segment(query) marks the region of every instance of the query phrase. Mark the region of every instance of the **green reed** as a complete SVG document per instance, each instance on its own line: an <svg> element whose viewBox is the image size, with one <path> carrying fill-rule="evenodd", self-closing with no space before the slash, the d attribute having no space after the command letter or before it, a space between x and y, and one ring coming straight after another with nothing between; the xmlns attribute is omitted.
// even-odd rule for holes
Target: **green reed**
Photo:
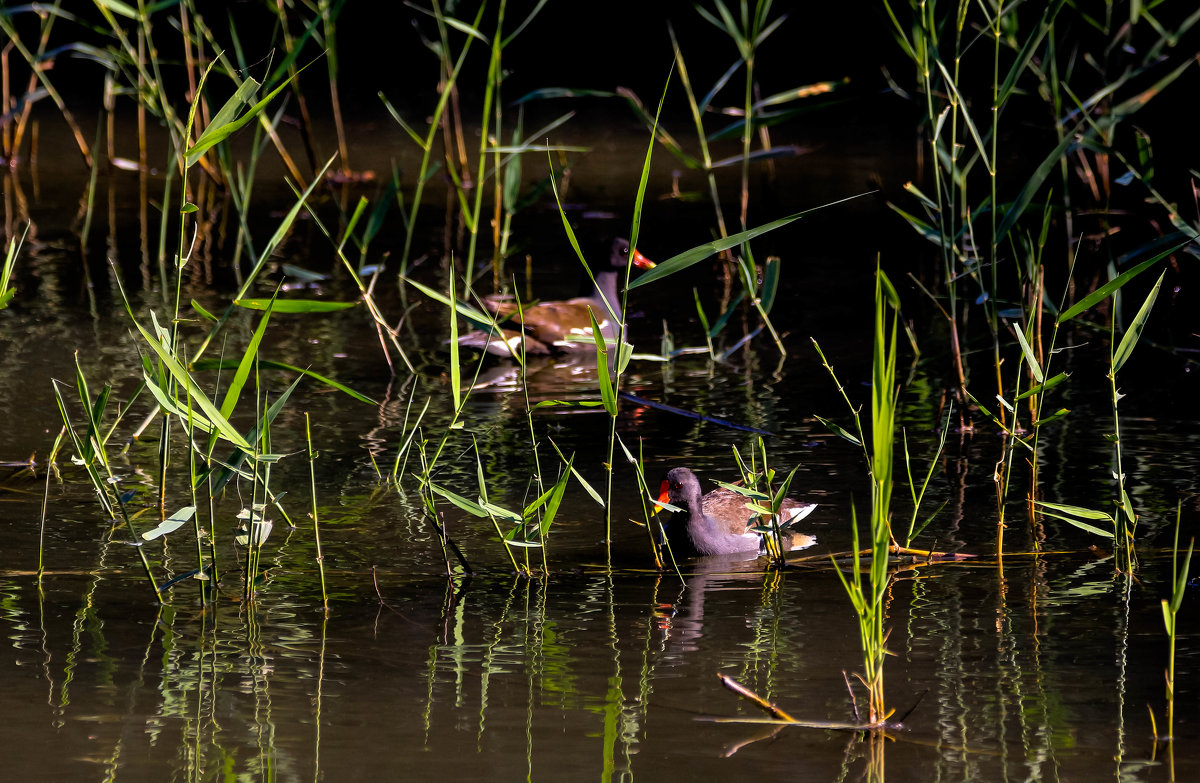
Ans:
<svg viewBox="0 0 1200 783"><path fill-rule="evenodd" d="M142 568L156 599L161 602L162 597L148 558L126 507L126 502L132 495L121 490L121 478L114 471L108 455L108 445L116 424L105 421L113 387L106 384L94 398L90 394L88 382L76 355L75 393L83 412L84 421L83 434L76 430L60 383L55 382L53 386L62 421L73 446L76 458L87 474L103 511L113 524L122 523L129 533L131 542L137 551ZM119 412L116 421L121 419Z"/></svg>
<svg viewBox="0 0 1200 783"><path fill-rule="evenodd" d="M673 67L678 72L686 94L696 132L698 153L693 156L668 130L661 126L636 94L623 86L615 91L559 88L538 89L519 100L586 96L623 99L659 143L689 169L703 173L716 218L716 239L706 251L699 247L675 257L662 275L668 274L719 253L722 261L724 291L720 298L721 314L705 332L711 348L711 339L722 330L744 301L753 307L781 354L787 355L780 336L769 317L780 277L780 259L771 256L760 265L756 264L749 242L760 234L793 219L748 229L750 165L797 153L795 146L772 147L768 127L792 118L803 110L787 107L790 103L833 93L842 82L825 82L799 87L763 97L753 68L758 48L779 28L785 17L770 19L771 0L741 1L737 18L722 0L714 0L715 13L699 8L701 16L729 36L739 55L702 98L697 98L681 47L673 29L669 29L674 54ZM737 166L740 171L741 193L739 215L742 231L731 236L718 190L717 174L721 169ZM740 105L717 111L714 103L739 71L744 71L745 90L737 96ZM713 144L736 136L740 141L739 155L718 159L713 155ZM740 117L730 125L714 130L707 129L704 118L715 115ZM679 192L677 183L673 196L692 201L698 194ZM736 297L731 290L735 276L743 289ZM752 138L760 139L760 147L752 150ZM759 329L754 329L743 341L758 334ZM739 256L728 252L740 247Z"/></svg>
<svg viewBox="0 0 1200 783"><path fill-rule="evenodd" d="M17 289L11 283L17 259L29 229L28 223L19 238L10 238L3 263L0 267L0 310L5 309L16 295Z"/></svg>
<svg viewBox="0 0 1200 783"><path fill-rule="evenodd" d="M1120 305L1116 298L1124 286L1136 277L1182 247L1177 245L1135 265L1122 274L1116 276L1058 316L1056 325L1064 324L1107 298L1114 297L1110 308L1108 381L1113 431L1105 436L1113 445L1115 468L1112 472L1116 483L1113 513L1077 506L1037 501L1044 513L1066 521L1088 532L1112 539L1116 552L1116 567L1119 572L1132 574L1137 565L1136 548L1136 529L1138 517L1127 489L1128 478L1124 471L1119 405L1122 395L1117 384L1117 375L1134 351L1144 330L1166 273L1162 272L1118 342L1117 337L1117 323L1120 316ZM1109 522L1111 531L1096 527L1085 520Z"/></svg>
<svg viewBox="0 0 1200 783"><path fill-rule="evenodd" d="M110 393L109 386L93 401L81 368L77 372L76 391L85 408L88 435L77 435L60 388L56 386L60 409L77 454L88 473L107 516L120 516L134 542L157 601L164 601L165 590L189 576L200 582L202 601L215 595L204 583L218 581L216 535L204 533L200 525L198 489L207 486L209 526L216 531L218 515L213 499L235 478L249 482L250 500L239 516L242 528L233 540L245 550L242 593L247 600L253 600L263 580L263 547L274 524L267 515L272 509L292 524L271 485L272 465L282 457L272 452L272 424L307 371L262 361L259 351L274 309L303 314L331 309L330 304L293 300L252 300L244 297L312 191L313 185L300 197L264 249L253 272L222 316L213 316L193 302L194 310L215 324L193 355L184 347L182 279L193 250L184 243L200 208L189 199L189 173L207 154L260 115L286 82L259 99L256 82L248 78L215 114L192 144L177 144L179 178L178 241L173 257L174 301L168 329L151 310L149 328L134 313L118 273L115 277L128 315L141 340L143 386L155 399L154 416L161 417L157 475L159 524L139 533L125 507L133 494L121 491L107 459L106 445L115 425L101 423ZM158 584L145 544L173 534L190 522L195 540L197 561L194 571ZM199 360L237 306L263 311L246 349L237 360ZM172 430L181 428L187 448L190 503L167 515L173 446ZM277 366L296 370L300 377L273 400L266 399L261 369ZM254 427L244 435L232 423L231 418L246 387L252 387L257 408ZM221 401L207 392L192 371L234 368ZM191 103L181 140L190 138L201 100L199 93ZM214 457L214 451L221 442L233 449L227 457ZM201 91L214 66L211 62L198 83Z"/></svg>
<svg viewBox="0 0 1200 783"><path fill-rule="evenodd" d="M602 402L610 421L607 455L604 463L607 479L604 502L605 514L605 531L604 535L606 558L611 556L612 500L614 457L617 440L617 422L621 381L632 357L633 347L626 339L626 327L625 318L633 268L632 257L637 247L641 225L642 215L654 146L655 133L652 129L632 210L629 244L630 261L624 267L624 278L620 287L620 319L612 303L604 302L608 312L601 315L615 324L614 341L608 343L597 322L596 314L589 311L593 339L595 344L595 361ZM594 278L563 207L553 175L553 166L551 161L551 186L565 234L585 271L594 284ZM655 130L665 101L670 81L669 73L658 106L654 124ZM616 350L616 355L609 356L609 350Z"/></svg>
<svg viewBox="0 0 1200 783"><path fill-rule="evenodd" d="M1166 29L1150 15L1133 12L1128 21L1157 44L1131 49L1118 43L1130 30L1058 0L1033 9L1001 0L980 4L960 2L941 6L914 0L906 4L883 0L898 46L912 60L925 108L925 132L933 183L932 196L907 186L926 215L922 220L894 204L890 206L919 233L938 247L948 306L951 352L959 389L965 393L969 368L964 365L966 312L972 295L984 311L991 341L996 394L1003 395L1001 306L1009 288L1001 274L1009 275L1024 295L1040 280L1040 260L1023 273L1012 252L1020 249L1022 220L1050 176L1058 171L1063 179L1057 211L1064 218L1068 242L1074 239L1068 159L1073 156L1084 162L1085 183L1098 193L1097 168L1088 162L1088 153L1099 158L1113 152L1117 128L1175 80L1188 65L1183 62L1151 88L1120 102L1116 99L1134 77L1158 65L1170 43L1197 21L1192 17L1175 30ZM1033 149L1037 166L1000 165L1004 115L1020 111L1036 97L1046 102L1054 115L1057 141L1045 154ZM1103 53L1091 70L1074 68L1081 51ZM975 292L959 290L963 280L970 280Z"/></svg>
<svg viewBox="0 0 1200 783"><path fill-rule="evenodd" d="M740 170L740 203L738 221L745 240L723 248L725 290L720 300L723 313L712 330L705 329L708 341L727 324L731 314L746 300L755 310L781 355L787 352L770 316L781 272L780 259L772 257L757 265L751 248L749 230L750 174L752 163L764 163L769 166L774 158L796 154L793 147L772 147L768 127L789 118L790 112L780 108L791 102L826 94L837 88L837 83L806 85L763 98L754 68L758 50L786 19L782 16L770 19L772 1L758 0L752 5L746 0L741 0L736 17L722 0L714 0L712 12L697 5L699 15L727 35L739 56L701 99L697 97L680 44L672 28L670 32L675 64L688 101L696 137L698 156L689 155L675 138L655 124L650 127L660 143L688 168L703 171L714 212L718 242L730 236L718 191L717 174L722 167L738 166ZM721 129L710 131L704 122L718 96L723 92L740 69L744 77L740 108L726 110L741 119ZM712 144L736 135L741 142L739 156L714 160ZM649 118L635 95L622 93L633 109L650 125ZM731 293L731 279L737 277L743 292L734 298ZM758 150L751 147L756 134L761 142ZM739 248L737 255L729 252L735 247Z"/></svg>
<svg viewBox="0 0 1200 783"><path fill-rule="evenodd" d="M661 550L665 549L673 571L682 578L668 538L658 515L659 510L678 511L675 507L659 503L657 493L653 492L645 477L645 463L642 440L638 440L638 453L636 458L619 435L618 441L627 461L634 469L642 508L642 519L646 529L651 553L657 569L663 569L665 565Z"/></svg>
<svg viewBox="0 0 1200 783"><path fill-rule="evenodd" d="M515 574L529 578L536 573L529 558L529 549L540 549L542 575L548 574L547 544L549 535L569 482L573 475L595 497L594 493L574 468L574 455L566 456L558 452L561 463L558 477L551 485L545 478L532 418L535 408L562 404L554 400L530 406L525 369L524 345L521 340L510 346L510 354L520 367L530 445L536 468L529 482L535 497L520 510L510 509L491 502L483 467L483 456L474 432L470 432L470 450L475 456L476 491L474 500L435 481L441 462L448 446L470 427L468 402L487 354L483 352L474 370L474 378L469 384L464 381L459 336L459 318L463 318L498 340L504 339L495 317L458 299L457 278L452 265L447 296L413 280L406 281L433 299L446 305L448 316L449 384L453 409L451 417L434 448L418 429L429 404L428 400L398 452L390 481L399 492L402 478L401 461L406 461L408 450L416 447L421 469L413 474L418 483L418 493L427 516L438 535L449 577L453 575L449 557L453 553L467 573L471 569L449 535L444 515L437 506L440 499L473 516L490 520Z"/></svg>
<svg viewBox="0 0 1200 783"><path fill-rule="evenodd" d="M884 629L885 595L889 582L888 559L894 538L891 527L891 502L893 486L896 417L899 393L896 371L896 347L899 306L898 297L883 271L877 265L872 372L870 447L868 451L858 407L853 405L816 340L812 343L852 414L855 430L854 434L824 418L817 417L837 434L863 448L871 481L870 546L866 553L870 558L867 566L868 578L864 581L856 511L852 510L853 565L848 576L838 567L838 574L856 612L863 654L864 673L858 677L868 692L868 725L880 725L890 715L885 709L883 679L886 634Z"/></svg>
<svg viewBox="0 0 1200 783"><path fill-rule="evenodd" d="M7 124L4 130L4 156L10 160L17 156L24 135L31 119L32 106L36 98L35 91L40 87L50 97L69 128L86 166L92 166L93 153L80 126L51 79L52 70L42 67L55 23L61 18L72 19L71 15L63 11L61 0L39 7L35 5L23 6L11 9L0 9L0 29L31 70L24 96L19 102L21 109L13 134L10 138ZM19 13L34 13L39 21L38 43L32 50L28 43L20 36L12 17Z"/></svg>
<svg viewBox="0 0 1200 783"><path fill-rule="evenodd" d="M768 463L766 447L763 438L759 436L750 452L750 461L748 465L735 445L733 455L742 478L741 486L719 482L721 486L746 498L746 508L754 520L748 527L764 537L769 567L778 568L785 564L782 536L784 532L779 522L781 510L799 466L794 467L776 488L775 484L776 472Z"/></svg>
<svg viewBox="0 0 1200 783"><path fill-rule="evenodd" d="M1132 117L1190 68L1190 59L1169 55L1178 37L1199 21L1194 14L1172 28L1135 6L1126 20L1058 0L1035 7L1011 2L932 4L883 0L898 45L914 64L916 86L924 104L925 168L932 177L928 194L912 184L905 186L924 215L917 217L896 203L889 206L919 234L935 245L941 260L941 302L931 294L946 319L959 411L968 412L967 399L1005 435L994 472L998 515L996 550L1003 553L1007 503L1017 452L1027 455L1031 525L1040 490L1037 468L1043 427L1067 415L1067 409L1043 410L1046 393L1067 379L1049 372L1054 347L1044 349L1045 315L1053 317L1051 345L1074 293L1076 256L1069 246L1078 239L1078 193L1083 192L1102 234L1109 223L1115 186L1136 182L1168 215L1173 231L1125 256L1134 258L1198 233L1156 189L1148 141L1141 132L1122 133ZM1102 512L1080 518L1112 522L1124 569L1133 567L1131 542L1137 519L1126 496L1120 458L1115 355L1120 353L1113 334L1109 372L1118 480L1117 515ZM967 327L973 307L982 310L991 347L991 392L971 394L970 369L964 359L975 338ZM1051 113L1055 136L1052 142L1020 143L1033 162L1026 165L1002 150L1017 137L1011 130L1028 111ZM1046 264L1069 257L1071 270L1057 311L1045 301ZM1068 253L1044 253L1053 230L1066 241ZM1111 158L1126 166L1129 180L1111 181ZM1006 355L1019 350L1015 380L1004 371ZM1127 156L1120 147L1134 142L1138 156ZM999 400L994 413L979 400ZM1149 74L1159 74L1156 83L1144 88ZM1023 423L1020 405L1028 406L1028 423Z"/></svg>
<svg viewBox="0 0 1200 783"><path fill-rule="evenodd" d="M1178 616L1188 584L1190 563L1194 548L1194 539L1190 540L1181 565L1179 559L1180 546L1179 537L1182 504L1177 505L1177 511L1172 553L1172 593L1170 599L1162 599L1161 604L1165 629L1169 639L1168 664L1165 674L1167 710L1166 740L1170 741L1174 740L1175 710L1175 686ZM1153 709L1151 715L1153 724Z"/></svg>
<svg viewBox="0 0 1200 783"><path fill-rule="evenodd" d="M432 162L437 133L444 130L449 137L449 125L446 119L447 108L451 106L451 98L457 96L457 80L473 43L480 37L477 30L486 6L481 4L472 23L455 20L455 30L465 25L472 34L467 34L456 56L452 54L445 16L439 3L433 0L432 13L437 23L440 45L433 48L442 66L438 92L439 98L433 110L427 132L422 136L408 123L380 91L379 97L392 117L421 150L422 158L416 174L414 190L405 224L405 239L400 262L400 277L406 276L410 260L414 234L426 184L438 169ZM449 143L445 151L446 174L457 185L461 184L461 178L454 166ZM460 205L465 206L465 197L460 188L458 192Z"/></svg>
<svg viewBox="0 0 1200 783"><path fill-rule="evenodd" d="M907 482L910 490L912 505L912 511L909 523L904 536L902 547L906 549L911 547L915 539L919 536L946 504L947 500L936 510L919 523L918 522L925 495L944 450L946 439L951 427L953 408L952 404L947 410L945 419L942 425L938 445L923 479L919 486L913 475L912 462L906 430L903 435L903 444Z"/></svg>

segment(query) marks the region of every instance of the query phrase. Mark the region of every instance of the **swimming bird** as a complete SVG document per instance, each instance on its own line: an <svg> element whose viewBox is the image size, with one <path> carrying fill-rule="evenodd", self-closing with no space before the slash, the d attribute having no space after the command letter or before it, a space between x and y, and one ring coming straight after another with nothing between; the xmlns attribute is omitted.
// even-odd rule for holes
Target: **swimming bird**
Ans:
<svg viewBox="0 0 1200 783"><path fill-rule="evenodd" d="M660 486L659 502L667 502L683 510L672 518L667 527L668 535L674 554L714 555L765 551L764 536L750 528L758 522L758 515L746 507L749 498L726 488L718 488L702 495L699 480L691 470L684 466L670 469ZM816 509L816 504L799 502L789 498L784 500L780 510L781 543L783 551L805 548L815 542L815 537L798 532L794 526Z"/></svg>
<svg viewBox="0 0 1200 783"><path fill-rule="evenodd" d="M485 297L484 305L498 316L511 319L522 329L501 327L501 335L488 336L486 331L472 332L459 338L460 344L481 349L496 355L509 356L516 354L523 337L525 353L531 355L564 352L595 351L595 346L589 308L607 342L614 340L622 317L617 290L618 274L632 262L638 268L651 269L655 264L631 246L626 238L613 239L609 258L594 274L595 285L591 295L564 300L542 301L519 310L514 301Z"/></svg>

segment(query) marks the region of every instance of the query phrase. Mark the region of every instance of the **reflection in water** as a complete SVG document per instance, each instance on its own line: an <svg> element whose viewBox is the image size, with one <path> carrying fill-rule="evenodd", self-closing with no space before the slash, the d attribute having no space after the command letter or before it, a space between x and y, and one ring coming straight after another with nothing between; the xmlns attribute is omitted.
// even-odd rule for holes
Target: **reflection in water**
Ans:
<svg viewBox="0 0 1200 783"><path fill-rule="evenodd" d="M282 581L263 590L258 604L219 603L206 609L186 601L159 610L142 602L136 574L113 576L112 559L124 546L103 546L95 574L50 575L42 593L29 575L0 578L0 603L10 664L0 669L7 734L18 747L35 747L55 735L60 753L16 755L10 773L16 779L111 776L114 780L205 779L226 775L295 779L438 774L472 779L578 777L622 778L701 774L719 761L721 779L759 779L767 770L788 770L803 779L884 780L885 757L891 780L1065 780L1112 774L1114 757L1123 780L1145 780L1153 768L1138 706L1161 696L1158 666L1134 665L1139 594L1130 579L1114 586L1105 570L1036 558L998 570L984 565L920 567L893 584L890 609L889 699L902 710L929 691L900 730L863 736L791 727L747 727L694 721L702 715L760 715L721 687L714 674L727 674L800 719L846 721L850 716L843 672L857 669L857 638L840 586L828 571L791 569L763 574L753 563L699 561L686 564L683 583L671 575L599 570L541 580L425 580L381 570L377 598L368 573L332 572L333 613L320 612L319 595L306 603L288 602ZM1075 642L1106 627L1109 649ZM1180 777L1197 770L1191 757L1176 760ZM1107 603L1112 624L1086 609Z"/></svg>
<svg viewBox="0 0 1200 783"><path fill-rule="evenodd" d="M745 779L880 780L892 781L1162 779L1142 705L1162 703L1161 569L1149 552L1139 580L1113 581L1111 563L1086 554L921 567L899 577L889 593L887 695L901 710L925 697L893 737L698 723L697 715L757 715L719 686L715 673L728 674L801 718L850 720L846 675L861 666L856 631L846 596L829 568L764 573L759 562L688 561L683 578L648 572L643 529L618 528L613 569L596 568L599 511L573 490L552 534L546 580L440 578L439 546L414 501L379 484L428 400L424 431L439 433L452 414L443 380L442 315L416 312L404 322L422 372L397 379L385 372L371 329L347 314L307 320L277 318L272 333L274 356L344 380L382 403L374 409L325 392L306 396L322 454L319 494L333 612L320 611L312 543L302 529L281 537L259 602L201 606L180 587L167 609L147 605L131 548L112 534L67 466L52 492L47 530L48 572L41 591L31 574L42 491L3 482L5 538L0 550L0 718L7 739L6 774L13 779L211 780L433 777L460 779ZM60 425L54 406L29 405L30 390L74 374L70 351L45 351L47 345L78 347L86 375L128 400L131 340L113 293L123 262L140 278L139 310L162 299L142 241L137 251L117 244L118 199L109 189L107 254L76 255L32 229L19 283L32 294L2 315L0 397L15 457L45 449ZM857 454L841 449L812 415L841 405L802 350L783 361L748 347L721 364L693 357L662 365L634 360L626 388L651 398L778 433L770 452L785 465L800 464L796 492L822 504L812 518L823 546L846 549L849 499L864 486ZM466 411L497 504L519 508L533 463L512 364L487 364ZM994 439L955 433L930 508L949 503L929 529L937 548L993 552L996 520L969 509L995 509L991 481L978 475L1000 446ZM1150 512L1195 494L1195 422L1147 415L1129 422L1129 441L1154 444L1130 453L1136 505ZM676 463L727 474L731 447L746 448L746 434L633 406L622 409L621 434L644 439L650 474ZM1102 490L1109 444L1068 422L1041 454L1042 493L1055 500ZM783 281L797 334L824 329L854 263L839 256L836 272ZM601 472L597 446L608 433L605 416L538 412L533 432L581 455L577 466L593 481ZM528 365L530 399L596 400L598 379L590 361L545 360ZM937 379L916 365L903 410L915 454L923 454L937 424ZM683 345L703 341L689 313L669 312L664 301L641 301L652 317L632 324L639 347L654 344L660 314ZM501 573L492 530L449 514L448 523L482 574ZM1079 548L1071 532L1035 521L1008 534L1023 549ZM1178 780L1200 777L1193 715L1181 707L1179 758L1165 749ZM152 443L135 443L120 470L151 492L160 485L144 468ZM29 219L19 180L3 177L7 231ZM832 336L851 378L868 382L852 329ZM474 460L448 461L439 479L449 486L473 486ZM185 294L211 304L210 267L197 263ZM281 454L300 417L289 408L277 420ZM1180 704L1197 663L1186 654L1179 661ZM291 261L308 263L312 249L303 237L290 244ZM634 517L632 498L616 497L613 519ZM253 319L233 317L235 340L248 340ZM1196 634L1185 613L1180 644L1194 646Z"/></svg>

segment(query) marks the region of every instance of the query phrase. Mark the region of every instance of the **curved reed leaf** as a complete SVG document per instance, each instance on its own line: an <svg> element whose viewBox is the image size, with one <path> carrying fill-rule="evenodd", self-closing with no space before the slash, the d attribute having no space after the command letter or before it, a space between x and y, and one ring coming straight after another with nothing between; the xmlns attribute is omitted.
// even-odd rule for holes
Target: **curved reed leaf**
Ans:
<svg viewBox="0 0 1200 783"><path fill-rule="evenodd" d="M1189 239L1179 243L1147 260L1140 263L1105 284L1068 309L1062 312L1056 320L1056 324L1061 324L1080 314L1100 302L1119 289L1135 277L1160 260L1174 253L1193 240Z"/></svg>
<svg viewBox="0 0 1200 783"><path fill-rule="evenodd" d="M1016 396L1013 401L1018 402L1022 400L1049 390L1057 386L1070 377L1070 373L1064 372L1036 385Z"/></svg>
<svg viewBox="0 0 1200 783"><path fill-rule="evenodd" d="M466 498L440 486L431 483L429 486L432 491L448 500L452 503L468 513L474 516L483 518L488 516L488 512L483 507L476 503L471 501Z"/></svg>
<svg viewBox="0 0 1200 783"><path fill-rule="evenodd" d="M378 402L326 376L308 369L282 362L259 358L258 363L259 369L274 369L297 373L342 392L355 399L371 405L377 405ZM195 370L207 370L236 368L238 360L226 359L207 359L196 361L190 365Z"/></svg>
<svg viewBox="0 0 1200 783"><path fill-rule="evenodd" d="M836 435L857 446L863 446L862 441L844 428L832 421L823 417L814 414L815 418L819 421Z"/></svg>
<svg viewBox="0 0 1200 783"><path fill-rule="evenodd" d="M179 385L188 389L190 395L222 437L234 445L249 452L253 450L249 444L208 398L199 387L173 353L165 347L144 327L134 319L134 326L141 332L147 343L158 356L164 366ZM155 391L155 379L148 379L151 392Z"/></svg>
<svg viewBox="0 0 1200 783"><path fill-rule="evenodd" d="M710 242L700 245L676 255L659 264L629 284L628 289L637 288L676 273L719 253L737 246L752 239L793 222L813 212L850 201L875 192L869 191L822 205Z"/></svg>
<svg viewBox="0 0 1200 783"><path fill-rule="evenodd" d="M604 337L590 306L588 310L592 332L596 348L596 365L602 401L605 409L612 417L617 415L617 404L608 359L608 350Z"/></svg>
<svg viewBox="0 0 1200 783"><path fill-rule="evenodd" d="M177 511L153 529L143 532L140 536L145 540L152 540L168 534L188 523L196 512L196 506L185 506Z"/></svg>
<svg viewBox="0 0 1200 783"><path fill-rule="evenodd" d="M1038 419L1034 422L1034 428L1039 427L1056 420L1064 417L1069 414L1070 410L1071 409L1061 408L1059 410L1045 417Z"/></svg>
<svg viewBox="0 0 1200 783"><path fill-rule="evenodd" d="M544 88L532 91L517 99L513 104L519 104L533 100L584 97L601 97L606 98L617 97L617 92L587 89L565 88Z"/></svg>
<svg viewBox="0 0 1200 783"><path fill-rule="evenodd" d="M1039 384L1044 381L1044 376L1042 368L1028 342L1023 330L1020 328L1015 328L1014 333L1020 346L1026 361L1034 377Z"/></svg>
<svg viewBox="0 0 1200 783"><path fill-rule="evenodd" d="M139 16L137 10L125 3L118 0L95 0L96 4L111 11L116 14L120 15L132 20L138 20Z"/></svg>
<svg viewBox="0 0 1200 783"><path fill-rule="evenodd" d="M232 303L236 306L252 310L265 310L269 308L276 313L318 313L333 312L352 308L359 305L361 301L342 302L319 300L297 299L270 299L254 298L252 299L237 299Z"/></svg>
<svg viewBox="0 0 1200 783"><path fill-rule="evenodd" d="M762 305L763 311L769 313L771 310L777 294L780 277L781 259L776 256L770 256L764 264L762 287L760 298Z"/></svg>
<svg viewBox="0 0 1200 783"><path fill-rule="evenodd" d="M1160 276L1131 324L1126 331L1116 351L1113 356L1112 371L1114 375L1121 369L1132 353L1142 333L1160 289L1165 275L1165 270Z"/></svg>
<svg viewBox="0 0 1200 783"><path fill-rule="evenodd" d="M980 156L990 174L994 174L993 164L989 157L987 148L968 110L966 101L959 92L954 79L939 58L935 58L937 65L943 76L945 83L954 94L959 110L967 125L969 131L977 146Z"/></svg>
<svg viewBox="0 0 1200 783"><path fill-rule="evenodd" d="M1046 511L1042 511L1043 514L1060 519L1082 530L1105 538L1114 539L1115 537L1113 532L1104 530L1071 517Z"/></svg>
<svg viewBox="0 0 1200 783"><path fill-rule="evenodd" d="M189 168L209 149L227 138L255 119L278 94L301 72L311 64L310 62L297 70L295 74L284 80L261 100L252 106L242 115L236 119L219 125L214 121L201 134L194 145L187 149L185 156L185 165ZM230 99L218 114L219 118L231 102L238 101L233 107L234 114L240 103L248 103L244 89L249 84L253 83L254 92L260 85L252 79L247 79L238 89L234 97Z"/></svg>
<svg viewBox="0 0 1200 783"><path fill-rule="evenodd" d="M1060 504L1043 501L1034 501L1040 506L1059 512L1082 518L1103 521L1112 521L1113 517L1108 513L1074 505Z"/></svg>

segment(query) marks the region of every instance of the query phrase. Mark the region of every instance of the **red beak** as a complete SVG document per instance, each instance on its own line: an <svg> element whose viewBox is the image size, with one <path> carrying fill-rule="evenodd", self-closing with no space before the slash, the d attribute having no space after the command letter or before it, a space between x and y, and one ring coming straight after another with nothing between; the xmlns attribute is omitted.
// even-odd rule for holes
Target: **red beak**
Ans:
<svg viewBox="0 0 1200 783"><path fill-rule="evenodd" d="M631 251L632 262L636 267L644 269L649 269L653 268L657 265L638 251L635 249Z"/></svg>
<svg viewBox="0 0 1200 783"><path fill-rule="evenodd" d="M669 503L669 483L667 480L663 480L660 486L660 494L658 498L658 503Z"/></svg>

